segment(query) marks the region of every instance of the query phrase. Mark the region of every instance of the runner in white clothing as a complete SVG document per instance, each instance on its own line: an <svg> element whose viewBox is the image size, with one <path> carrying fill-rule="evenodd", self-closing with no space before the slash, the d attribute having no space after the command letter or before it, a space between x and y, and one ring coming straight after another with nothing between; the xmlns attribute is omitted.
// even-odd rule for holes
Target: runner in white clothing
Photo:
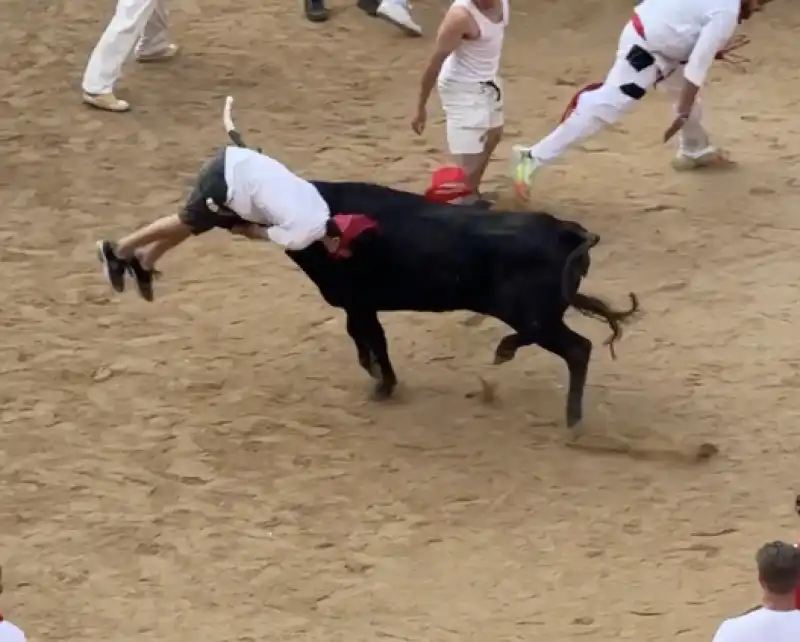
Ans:
<svg viewBox="0 0 800 642"><path fill-rule="evenodd" d="M280 162L257 151L247 148L234 127L230 112L233 99L228 97L223 118L229 136L235 144L221 150L205 163L180 214L163 217L116 242L108 240L97 241L97 250L107 279L115 291L124 292L126 275L131 274L142 297L152 302L155 264L165 253L190 237L217 228L251 239L273 241L288 250L302 250L319 240L330 253L340 257L349 257L347 234L343 234L327 203L315 185L292 172Z"/></svg>
<svg viewBox="0 0 800 642"><path fill-rule="evenodd" d="M476 202L480 196L480 184L492 154L501 139L504 122L502 85L498 75L505 31L509 18L508 0L455 0L440 24L434 51L422 76L416 114L412 122L412 128L418 135L424 131L427 120L427 103L433 88L437 86L445 116L448 147L456 165L463 169L472 193L465 202Z"/></svg>
<svg viewBox="0 0 800 642"><path fill-rule="evenodd" d="M763 592L762 605L742 616L726 620L721 625L713 638L713 642L797 642L800 638L800 611L795 609L794 593L800 583L800 551L793 545L782 542L773 542L765 545L759 550L756 557L759 579Z"/></svg>
<svg viewBox="0 0 800 642"><path fill-rule="evenodd" d="M527 200L530 194L530 185L536 170L558 158L571 146L595 134L605 126L616 122L653 87L662 82L675 100L676 118L664 135L665 142L680 132L679 151L672 165L679 170L729 162L722 151L712 145L701 121L702 113L698 93L705 81L714 59L731 44L738 23L749 18L751 14L768 0L644 0L636 6L633 16L621 33L615 62L603 83L577 95L573 110L552 133L532 147L515 146L513 150L513 178L518 196Z"/></svg>
<svg viewBox="0 0 800 642"><path fill-rule="evenodd" d="M169 40L165 0L117 0L115 13L91 55L83 77L83 100L86 104L106 111L121 112L130 110L129 102L116 98L113 87L121 74L122 66L134 50L138 62L158 62L173 59L180 49Z"/></svg>

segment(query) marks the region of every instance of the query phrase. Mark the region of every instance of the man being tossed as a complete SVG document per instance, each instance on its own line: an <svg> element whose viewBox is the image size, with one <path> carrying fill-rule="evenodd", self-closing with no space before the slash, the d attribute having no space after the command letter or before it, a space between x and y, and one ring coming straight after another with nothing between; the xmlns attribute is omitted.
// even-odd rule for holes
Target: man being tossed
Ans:
<svg viewBox="0 0 800 642"><path fill-rule="evenodd" d="M439 28L434 51L422 76L417 111L411 127L418 135L423 133L427 120L427 102L436 84L445 115L447 143L454 162L465 172L472 194L463 201L472 204L480 198L480 184L492 154L501 140L504 121L502 85L498 75L505 29L509 18L508 0L455 0L445 16Z"/></svg>
<svg viewBox="0 0 800 642"><path fill-rule="evenodd" d="M637 5L632 18L623 29L619 40L616 59L603 84L578 95L573 110L553 132L532 147L513 146L513 178L518 197L529 198L531 180L538 169L554 161L572 146L597 133L605 126L615 123L652 88L661 82L674 99L676 118L664 134L665 143L679 132L679 151L673 163L675 169L683 170L729 162L723 152L712 144L702 124L702 112L698 94L706 80L712 64L731 42L738 23L749 18L752 12L769 0L644 0Z"/></svg>
<svg viewBox="0 0 800 642"><path fill-rule="evenodd" d="M98 242L98 253L107 279L115 291L124 292L126 275L131 274L142 297L149 301L153 299L154 267L159 258L192 235L198 235L217 227L251 239L272 241L289 250L301 250L320 240L331 253L339 250L339 231L327 204L314 185L295 174L278 161L256 151L241 146L227 146L206 163L199 173L194 187L181 213L164 217L116 242L106 240Z"/></svg>

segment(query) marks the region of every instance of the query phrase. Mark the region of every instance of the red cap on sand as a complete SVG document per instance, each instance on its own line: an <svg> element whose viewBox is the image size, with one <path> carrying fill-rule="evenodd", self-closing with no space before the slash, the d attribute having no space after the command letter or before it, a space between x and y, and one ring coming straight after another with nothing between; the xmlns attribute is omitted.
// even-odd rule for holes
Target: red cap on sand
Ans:
<svg viewBox="0 0 800 642"><path fill-rule="evenodd" d="M457 199L471 194L471 189L466 185L467 179L466 174L462 168L454 166L438 168L433 174L431 180L431 184L424 194L428 200L440 203L449 203Z"/></svg>

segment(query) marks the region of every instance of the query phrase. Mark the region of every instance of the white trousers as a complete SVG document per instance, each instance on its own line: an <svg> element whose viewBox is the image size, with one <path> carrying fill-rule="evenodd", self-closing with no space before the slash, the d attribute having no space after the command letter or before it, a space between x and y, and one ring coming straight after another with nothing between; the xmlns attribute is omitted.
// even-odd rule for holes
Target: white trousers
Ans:
<svg viewBox="0 0 800 642"><path fill-rule="evenodd" d="M637 72L626 59L632 46L637 45L647 50L647 44L635 31L630 23L623 29L620 39L616 59L601 88L580 95L573 113L550 134L531 148L531 156L543 164L554 161L572 146L594 135L607 125L618 122L631 107L639 101L627 95L620 90L621 85L634 84L648 91L656 86L663 87L673 99L673 105L677 108L683 84L683 66L655 55L655 63L646 69ZM698 156L709 148L709 137L702 125L702 103L698 97L688 120L679 133L679 145L681 153L691 156ZM664 129L670 124L665 122Z"/></svg>
<svg viewBox="0 0 800 642"><path fill-rule="evenodd" d="M118 0L115 13L91 55L83 79L83 90L88 93L99 94L112 92L115 84L120 75L122 66L135 48L137 55L151 55L163 50L170 44L167 31L167 15L165 7L165 0Z"/></svg>

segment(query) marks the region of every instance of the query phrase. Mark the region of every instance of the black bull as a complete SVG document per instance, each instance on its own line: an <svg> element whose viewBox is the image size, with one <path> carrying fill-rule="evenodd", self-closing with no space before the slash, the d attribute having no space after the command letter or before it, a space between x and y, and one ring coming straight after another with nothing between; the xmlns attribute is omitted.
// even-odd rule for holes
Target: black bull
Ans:
<svg viewBox="0 0 800 642"><path fill-rule="evenodd" d="M632 293L630 310L616 311L600 299L577 292L583 279L590 267L589 251L600 239L575 222L563 221L545 213L490 211L429 202L422 196L372 184L351 182L314 182L334 213L360 213L377 222L377 228L365 231L351 242L352 258L333 258L319 242L302 251L287 251L288 256L310 277L330 305L346 310L348 332L355 344L360 365L377 379L376 396L390 397L398 381L389 357L386 337L376 312L398 310L428 312L467 310L499 319L515 330L500 340L495 352L495 365L511 360L520 347L536 344L565 360L570 374L565 421L573 428L582 418L583 396L592 346L591 341L567 327L563 316L570 305L584 315L604 320L611 328L610 346L621 334L621 324L638 310L638 300Z"/></svg>

